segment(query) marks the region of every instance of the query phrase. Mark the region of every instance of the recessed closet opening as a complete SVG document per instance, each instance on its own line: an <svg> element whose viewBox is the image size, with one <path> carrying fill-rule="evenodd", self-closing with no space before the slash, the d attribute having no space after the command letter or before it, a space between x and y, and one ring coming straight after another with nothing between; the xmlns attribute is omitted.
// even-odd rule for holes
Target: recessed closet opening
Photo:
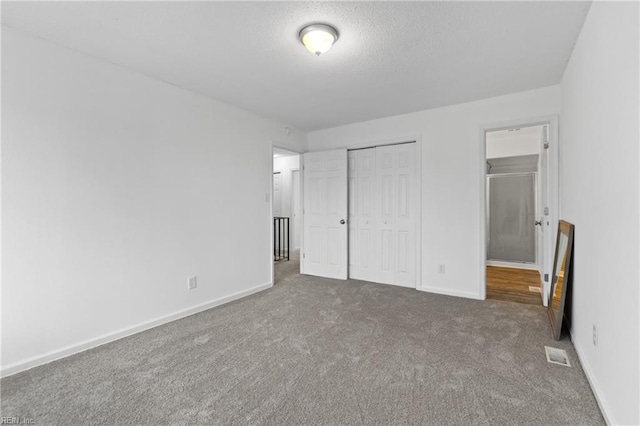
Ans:
<svg viewBox="0 0 640 426"><path fill-rule="evenodd" d="M349 262L348 273L350 278L408 287L416 288L417 240L416 232L418 217L416 158L416 142L371 147L348 151L348 225L349 245L348 252Z"/></svg>
<svg viewBox="0 0 640 426"><path fill-rule="evenodd" d="M420 282L420 142L414 141L308 153L303 154L303 232L301 273L337 279L355 279L421 289Z"/></svg>

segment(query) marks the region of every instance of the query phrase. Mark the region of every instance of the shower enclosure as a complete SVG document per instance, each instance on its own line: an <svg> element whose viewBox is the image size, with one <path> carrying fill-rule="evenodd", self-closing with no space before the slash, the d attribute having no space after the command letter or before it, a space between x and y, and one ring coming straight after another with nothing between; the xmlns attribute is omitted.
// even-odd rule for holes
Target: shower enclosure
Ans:
<svg viewBox="0 0 640 426"><path fill-rule="evenodd" d="M533 172L521 173L487 174L487 260L492 261L532 264L536 264L536 230L535 226L536 206L536 174Z"/></svg>

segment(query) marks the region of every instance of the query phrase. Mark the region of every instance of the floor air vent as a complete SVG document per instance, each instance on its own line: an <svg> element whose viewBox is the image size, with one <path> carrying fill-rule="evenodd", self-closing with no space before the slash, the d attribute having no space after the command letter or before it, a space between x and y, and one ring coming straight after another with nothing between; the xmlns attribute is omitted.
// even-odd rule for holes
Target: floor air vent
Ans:
<svg viewBox="0 0 640 426"><path fill-rule="evenodd" d="M568 356L566 351L561 349L547 346L545 346L546 357L548 362L565 366L569 367L571 366L569 361Z"/></svg>
<svg viewBox="0 0 640 426"><path fill-rule="evenodd" d="M539 293L541 293L541 288L536 286L530 286L528 287L530 292Z"/></svg>

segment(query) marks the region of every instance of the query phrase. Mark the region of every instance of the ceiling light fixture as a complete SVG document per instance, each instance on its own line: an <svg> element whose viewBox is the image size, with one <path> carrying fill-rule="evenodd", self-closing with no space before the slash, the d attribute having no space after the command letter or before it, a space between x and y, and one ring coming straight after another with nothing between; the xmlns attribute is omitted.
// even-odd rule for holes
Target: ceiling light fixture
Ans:
<svg viewBox="0 0 640 426"><path fill-rule="evenodd" d="M336 29L328 25L316 23L306 26L299 31L299 38L303 45L311 52L319 56L329 50L338 38L338 33Z"/></svg>

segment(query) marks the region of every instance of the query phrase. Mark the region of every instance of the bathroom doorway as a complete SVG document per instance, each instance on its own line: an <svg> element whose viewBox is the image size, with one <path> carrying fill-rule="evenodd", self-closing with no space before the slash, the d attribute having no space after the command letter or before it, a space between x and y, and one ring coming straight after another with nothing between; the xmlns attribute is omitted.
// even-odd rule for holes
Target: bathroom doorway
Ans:
<svg viewBox="0 0 640 426"><path fill-rule="evenodd" d="M542 228L544 212L539 199L544 198L541 174L547 172L543 154L548 129L547 125L526 126L486 132L486 189L485 194L486 218L486 295L488 299L497 299L538 305L542 305L543 281L541 274L543 262L543 236Z"/></svg>

